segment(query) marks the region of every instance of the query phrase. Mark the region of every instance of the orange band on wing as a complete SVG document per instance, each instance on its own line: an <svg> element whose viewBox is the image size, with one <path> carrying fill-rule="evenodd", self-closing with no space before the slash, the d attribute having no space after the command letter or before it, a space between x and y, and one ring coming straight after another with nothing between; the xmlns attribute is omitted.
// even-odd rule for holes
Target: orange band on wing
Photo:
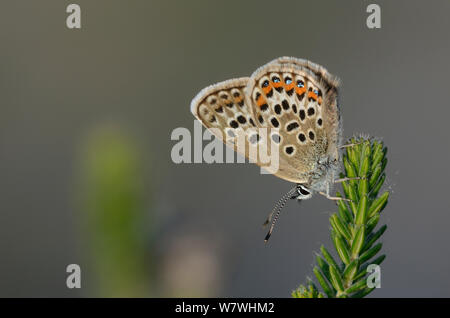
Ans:
<svg viewBox="0 0 450 318"><path fill-rule="evenodd" d="M306 92L306 88L304 87L296 87L296 93L299 95L304 94L302 93Z"/></svg>
<svg viewBox="0 0 450 318"><path fill-rule="evenodd" d="M308 94L308 98L313 98L316 102L318 97L314 92L312 92L311 90Z"/></svg>
<svg viewBox="0 0 450 318"><path fill-rule="evenodd" d="M269 94L272 89L272 88L270 84L267 86L262 88L263 91L265 95Z"/></svg>
<svg viewBox="0 0 450 318"><path fill-rule="evenodd" d="M294 88L294 84L293 82L289 84L284 84L285 91L289 91Z"/></svg>
<svg viewBox="0 0 450 318"><path fill-rule="evenodd" d="M272 84L271 84L274 88L278 88L282 86L284 84L280 81L278 82L272 82Z"/></svg>
<svg viewBox="0 0 450 318"><path fill-rule="evenodd" d="M265 104L266 104L266 100L261 94L257 100L257 105L260 107Z"/></svg>

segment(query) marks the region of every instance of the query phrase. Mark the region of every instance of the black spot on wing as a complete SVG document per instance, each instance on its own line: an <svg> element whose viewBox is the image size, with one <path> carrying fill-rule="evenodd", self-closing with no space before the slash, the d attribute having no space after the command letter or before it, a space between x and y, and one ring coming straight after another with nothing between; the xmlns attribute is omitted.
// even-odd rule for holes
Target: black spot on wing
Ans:
<svg viewBox="0 0 450 318"><path fill-rule="evenodd" d="M288 124L286 128L287 131L289 132L299 127L299 124L297 122L293 122L289 124Z"/></svg>
<svg viewBox="0 0 450 318"><path fill-rule="evenodd" d="M234 120L230 121L230 126L233 128L238 128L239 126L238 122Z"/></svg>
<svg viewBox="0 0 450 318"><path fill-rule="evenodd" d="M260 114L258 117L258 121L262 124L264 123L264 119L263 118Z"/></svg>
<svg viewBox="0 0 450 318"><path fill-rule="evenodd" d="M282 110L280 105L278 104L277 103L274 107L274 109L275 113L279 115L279 113L280 115Z"/></svg>
<svg viewBox="0 0 450 318"><path fill-rule="evenodd" d="M306 140L306 136L302 133L301 132L298 136L298 138L300 141L301 142L305 142Z"/></svg>
<svg viewBox="0 0 450 318"><path fill-rule="evenodd" d="M274 117L272 117L270 121L271 121L272 125L276 128L279 127L279 121Z"/></svg>
<svg viewBox="0 0 450 318"><path fill-rule="evenodd" d="M285 147L285 152L290 155L291 154L294 152L294 148L292 146L289 146Z"/></svg>
<svg viewBox="0 0 450 318"><path fill-rule="evenodd" d="M305 119L306 115L305 111L303 110L305 109L300 109L299 114L300 119L303 121Z"/></svg>
<svg viewBox="0 0 450 318"><path fill-rule="evenodd" d="M238 122L242 124L245 124L247 120L246 119L244 116L240 115L237 117Z"/></svg>

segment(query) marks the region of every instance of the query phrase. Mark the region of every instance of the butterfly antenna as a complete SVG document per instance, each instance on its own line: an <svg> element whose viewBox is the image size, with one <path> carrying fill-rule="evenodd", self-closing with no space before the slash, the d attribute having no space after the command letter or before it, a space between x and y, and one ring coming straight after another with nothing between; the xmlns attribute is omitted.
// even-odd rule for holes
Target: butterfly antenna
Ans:
<svg viewBox="0 0 450 318"><path fill-rule="evenodd" d="M267 242L271 235L273 231L275 225L281 212L281 211L284 207L288 199L290 199L295 192L296 191L296 187L294 187L280 199L268 217L264 225L265 226L269 223L273 215L275 214L272 221L269 231L266 236L264 240L266 242Z"/></svg>
<svg viewBox="0 0 450 318"><path fill-rule="evenodd" d="M295 193L296 189L296 187L295 187L290 190L286 194L282 196L274 207L270 214L268 216L266 220L263 224L263 227L265 227L269 224L272 219L273 214L277 212L281 204L285 205L284 204L286 203L287 199L291 198L291 196Z"/></svg>

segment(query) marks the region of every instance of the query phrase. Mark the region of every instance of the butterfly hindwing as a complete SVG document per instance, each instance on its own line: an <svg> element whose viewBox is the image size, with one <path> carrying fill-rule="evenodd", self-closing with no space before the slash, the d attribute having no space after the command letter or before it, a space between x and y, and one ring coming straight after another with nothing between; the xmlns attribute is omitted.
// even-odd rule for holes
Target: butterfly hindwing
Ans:
<svg viewBox="0 0 450 318"><path fill-rule="evenodd" d="M250 159L257 164L261 166L266 165L259 159L257 148L263 146L261 137L258 133L256 124L253 116L251 103L245 94L245 87L247 86L249 78L239 78L221 82L203 89L193 100L191 104L191 111L198 120L215 135L227 145L242 155Z"/></svg>

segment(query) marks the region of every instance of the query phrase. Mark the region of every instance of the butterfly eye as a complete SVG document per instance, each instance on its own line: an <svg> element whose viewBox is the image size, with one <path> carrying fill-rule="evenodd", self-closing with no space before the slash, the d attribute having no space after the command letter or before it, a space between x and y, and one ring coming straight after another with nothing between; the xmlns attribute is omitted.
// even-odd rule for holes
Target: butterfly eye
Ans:
<svg viewBox="0 0 450 318"><path fill-rule="evenodd" d="M272 78L272 82L277 83L281 82L280 81L280 78L279 78L275 76L273 77Z"/></svg>
<svg viewBox="0 0 450 318"><path fill-rule="evenodd" d="M310 194L311 193L304 188L305 187L299 186L298 189L299 194L304 195L302 196L306 196Z"/></svg>
<svg viewBox="0 0 450 318"><path fill-rule="evenodd" d="M292 79L288 77L287 76L284 80L287 85L291 84L292 83Z"/></svg>
<svg viewBox="0 0 450 318"><path fill-rule="evenodd" d="M302 88L304 87L304 82L300 80L298 80L297 83L297 87Z"/></svg>
<svg viewBox="0 0 450 318"><path fill-rule="evenodd" d="M269 85L269 81L267 80L265 80L262 84L262 86L263 88L268 86Z"/></svg>

